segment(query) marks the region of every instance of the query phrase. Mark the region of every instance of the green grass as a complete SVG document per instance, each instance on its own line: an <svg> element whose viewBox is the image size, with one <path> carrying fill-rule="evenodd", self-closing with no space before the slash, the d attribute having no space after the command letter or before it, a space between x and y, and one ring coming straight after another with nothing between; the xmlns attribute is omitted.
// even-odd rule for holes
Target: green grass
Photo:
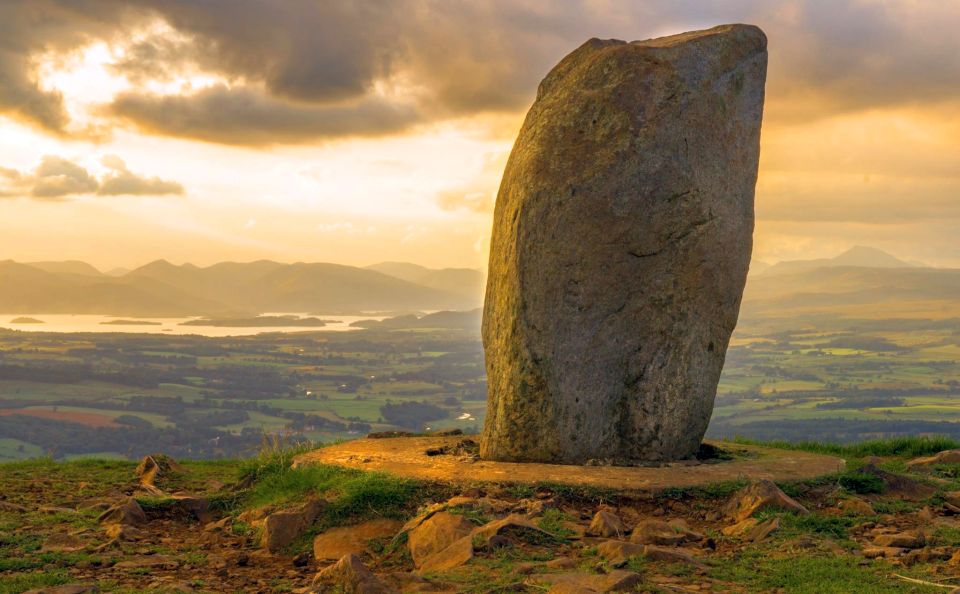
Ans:
<svg viewBox="0 0 960 594"><path fill-rule="evenodd" d="M857 557L842 555L823 556L814 554L779 556L772 555L767 551L749 550L738 556L727 559L717 564L707 572L711 577L733 582L757 592L781 591L787 594L901 594L905 592L925 592L944 591L904 583L888 577L892 567L881 561L865 564Z"/></svg>
<svg viewBox="0 0 960 594"><path fill-rule="evenodd" d="M70 582L69 576L60 571L44 571L32 573L20 573L9 575L0 575L0 594L19 594L31 589L44 587L61 585Z"/></svg>
<svg viewBox="0 0 960 594"><path fill-rule="evenodd" d="M241 483L250 485L248 490L237 500L235 511L265 506L280 507L297 505L312 496L324 497L328 502L310 532L293 548L308 547L311 536L330 527L349 524L375 518L403 519L411 516L422 502L445 495L450 497L449 488L375 472L367 472L330 465L308 465L296 468L291 467L292 457L313 447L305 444L291 448L280 447L265 451L260 457L244 464L241 470Z"/></svg>
<svg viewBox="0 0 960 594"><path fill-rule="evenodd" d="M562 539L567 539L573 536L574 532L563 524L574 519L569 515L555 508L551 508L544 511L537 523L538 527Z"/></svg>
<svg viewBox="0 0 960 594"><path fill-rule="evenodd" d="M832 444L817 442L803 442L793 443L781 441L769 441L765 442L737 437L733 442L746 445L755 445L839 456L847 458L861 458L869 456L892 456L910 458L931 455L944 450L955 449L960 449L960 441L944 437L902 437L879 440L873 440L847 445Z"/></svg>

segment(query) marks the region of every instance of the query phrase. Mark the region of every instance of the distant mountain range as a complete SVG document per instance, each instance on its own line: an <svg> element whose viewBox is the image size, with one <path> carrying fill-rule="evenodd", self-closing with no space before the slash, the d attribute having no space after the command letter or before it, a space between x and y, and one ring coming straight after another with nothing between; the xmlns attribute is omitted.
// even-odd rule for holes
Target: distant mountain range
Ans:
<svg viewBox="0 0 960 594"><path fill-rule="evenodd" d="M87 263L75 261L19 263L10 261L0 262L0 314L95 314L144 317L167 316L239 317L265 313L347 314L373 311L398 313L437 310L474 310L482 305L484 277L480 270L460 268L432 269L410 263L386 262L363 268L326 263L226 262L204 267L158 260L134 270L103 273ZM741 319L830 313L844 317L960 317L960 269L932 268L910 263L875 248L855 247L833 258L779 262L773 266L753 261L741 310ZM381 325L410 324L406 318ZM440 318L424 320L423 324L438 322Z"/></svg>
<svg viewBox="0 0 960 594"><path fill-rule="evenodd" d="M761 262L753 262L750 269L753 274L771 275L790 274L812 270L819 268L848 267L887 268L903 268L918 267L918 265L901 260L879 249L863 246L855 246L835 257L805 260L782 261L772 265Z"/></svg>
<svg viewBox="0 0 960 594"><path fill-rule="evenodd" d="M741 317L787 316L821 314L831 314L843 317L874 318L960 317L960 269L933 268L907 262L878 249L858 246L830 259L785 261L766 267L753 264L741 308Z"/></svg>
<svg viewBox="0 0 960 594"><path fill-rule="evenodd" d="M481 271L466 269L429 269L411 264L387 263L364 268L324 263L283 264L270 261L243 263L225 262L202 268L189 264L175 265L161 259L129 272L102 273L88 264L76 261L21 263L10 261L0 262L0 313L56 313L134 316L220 316L269 312L358 313L363 311L464 310L476 308L482 303L483 277Z"/></svg>

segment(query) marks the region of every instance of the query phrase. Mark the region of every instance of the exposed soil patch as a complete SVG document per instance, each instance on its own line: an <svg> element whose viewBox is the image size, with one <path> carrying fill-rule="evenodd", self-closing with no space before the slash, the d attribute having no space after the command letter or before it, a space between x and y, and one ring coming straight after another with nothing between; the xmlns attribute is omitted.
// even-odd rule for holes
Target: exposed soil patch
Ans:
<svg viewBox="0 0 960 594"><path fill-rule="evenodd" d="M476 444L476 437L450 436L446 437L405 437L356 440L323 448L300 455L294 461L294 466L314 463L333 464L357 469L383 471L410 478L457 482L535 483L548 482L630 491L653 491L681 487L685 488L736 480L742 476L779 481L803 480L840 471L844 465L843 459L825 455L727 443L708 443L704 449L705 460L684 460L656 467L589 466L557 465L530 463L505 463L479 460L470 444Z"/></svg>

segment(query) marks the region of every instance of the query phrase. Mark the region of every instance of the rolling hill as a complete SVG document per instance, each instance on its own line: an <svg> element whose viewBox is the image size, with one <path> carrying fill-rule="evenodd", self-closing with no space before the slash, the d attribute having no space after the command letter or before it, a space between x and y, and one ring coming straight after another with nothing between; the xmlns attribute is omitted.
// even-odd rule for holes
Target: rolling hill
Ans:
<svg viewBox="0 0 960 594"><path fill-rule="evenodd" d="M0 313L61 313L154 316L217 316L274 312L353 313L372 311L470 309L478 306L482 298L479 292L472 294L464 290L454 291L409 281L369 269L325 263L284 264L268 261L245 263L224 262L207 267L198 267L190 264L178 265L159 260L119 276L106 275L81 262L24 264L9 261L0 262Z"/></svg>
<svg viewBox="0 0 960 594"><path fill-rule="evenodd" d="M466 268L431 269L416 264L399 262L384 262L366 267L369 269L413 283L458 295L466 299L473 299L483 295L485 280L483 273L479 270Z"/></svg>

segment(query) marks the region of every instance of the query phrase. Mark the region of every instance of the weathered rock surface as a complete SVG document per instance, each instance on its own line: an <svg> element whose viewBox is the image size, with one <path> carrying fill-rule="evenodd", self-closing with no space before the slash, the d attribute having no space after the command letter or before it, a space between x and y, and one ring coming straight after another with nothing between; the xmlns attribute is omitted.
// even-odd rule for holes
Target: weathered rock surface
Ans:
<svg viewBox="0 0 960 594"><path fill-rule="evenodd" d="M431 556L445 549L458 540L470 534L475 527L472 523L463 516L443 511L434 514L408 533L408 546L415 565L419 567Z"/></svg>
<svg viewBox="0 0 960 594"><path fill-rule="evenodd" d="M778 510L791 511L801 514L809 513L807 509L786 494L770 480L760 480L754 482L735 493L725 507L724 511L726 515L739 523L760 511L769 510Z"/></svg>
<svg viewBox="0 0 960 594"><path fill-rule="evenodd" d="M380 580L354 555L347 555L334 564L318 573L314 579L312 592L320 592L338 591L347 594L390 594L397 591ZM324 586L333 586L332 590Z"/></svg>
<svg viewBox="0 0 960 594"><path fill-rule="evenodd" d="M272 513L265 517L263 524L262 543L264 548L273 553L278 552L302 535L313 523L326 506L326 502L322 500L311 500L295 509L285 510Z"/></svg>
<svg viewBox="0 0 960 594"><path fill-rule="evenodd" d="M329 529L315 537L313 544L314 557L319 561L340 559L345 556L352 554L361 554L366 550L370 540L393 537L401 527L401 523L395 520L387 519L377 519L360 524Z"/></svg>
<svg viewBox="0 0 960 594"><path fill-rule="evenodd" d="M480 451L483 459L580 464L592 459L626 461L678 459L693 456L707 427L729 337L735 326L751 253L754 199L766 64L766 37L756 26L730 25L653 40L632 42L591 39L560 62L542 82L508 161L496 203L483 327L489 387L488 412Z"/></svg>
<svg viewBox="0 0 960 594"><path fill-rule="evenodd" d="M114 525L141 526L147 523L146 514L134 498L130 498L111 507L102 513L98 518L98 522L103 526Z"/></svg>
<svg viewBox="0 0 960 594"><path fill-rule="evenodd" d="M594 516L590 524L585 533L591 536L598 536L608 538L614 537L618 538L622 536L626 531L625 527L621 518L612 512L605 510L599 510Z"/></svg>

